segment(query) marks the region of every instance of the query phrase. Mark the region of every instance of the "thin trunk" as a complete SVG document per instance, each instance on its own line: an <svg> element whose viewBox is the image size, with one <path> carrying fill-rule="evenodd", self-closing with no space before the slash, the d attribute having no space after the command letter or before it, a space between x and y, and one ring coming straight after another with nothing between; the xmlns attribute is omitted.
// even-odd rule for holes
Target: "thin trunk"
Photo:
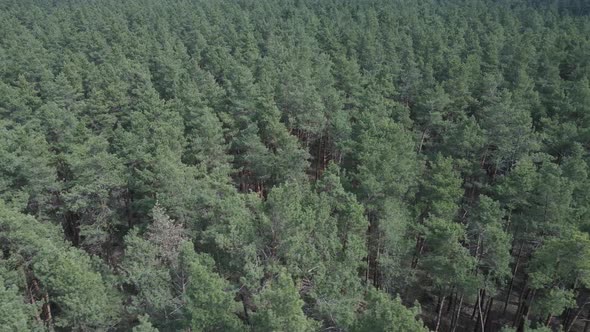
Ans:
<svg viewBox="0 0 590 332"><path fill-rule="evenodd" d="M478 332L480 325L479 323L481 315L481 310L478 310L479 307L479 309L481 308L480 303L480 301L478 301L477 306L473 309L476 309L477 316L475 322L473 331L476 332Z"/></svg>
<svg viewBox="0 0 590 332"><path fill-rule="evenodd" d="M419 260L419 258L423 251L425 243L425 241L422 237L418 236L416 244L416 251L413 258L411 266L412 269L415 269L417 267Z"/></svg>
<svg viewBox="0 0 590 332"><path fill-rule="evenodd" d="M480 258L480 252L479 254L481 243L481 233L479 233L478 236L477 243L475 251L475 257L477 262L475 270L475 274L477 277L478 272L477 265L478 267L481 256ZM482 290L478 288L478 293L475 306L474 307L471 316L472 320L475 316L477 309L477 307L481 305L480 303L483 301L482 296Z"/></svg>
<svg viewBox="0 0 590 332"><path fill-rule="evenodd" d="M572 309L570 308L566 308L559 317L559 318L562 323L563 328L564 326L564 331L566 331L567 327L570 326L570 323L572 319Z"/></svg>
<svg viewBox="0 0 590 332"><path fill-rule="evenodd" d="M377 237L377 250L375 259L374 264L373 279L374 277L373 283L376 288L379 288L379 281L378 268L378 264L380 253L379 237L378 239Z"/></svg>
<svg viewBox="0 0 590 332"><path fill-rule="evenodd" d="M503 315L505 315L514 283L515 277L519 266L522 253L522 248L523 250L524 243L521 242L518 253L514 268L513 269L511 280L509 284L508 293L507 291L506 299L504 304Z"/></svg>
<svg viewBox="0 0 590 332"><path fill-rule="evenodd" d="M475 304L473 308L473 310L470 319L473 320L477 311L477 309L478 303L479 305L481 291L479 289L478 292Z"/></svg>
<svg viewBox="0 0 590 332"><path fill-rule="evenodd" d="M452 328L454 322L456 310L458 305L458 292L455 296L454 294L455 299L454 299L452 307L450 311L450 318L451 316L450 323L450 328ZM448 310L450 306L449 306L447 310ZM453 296L454 295L450 296L453 297ZM448 312L447 313L448 315Z"/></svg>
<svg viewBox="0 0 590 332"><path fill-rule="evenodd" d="M427 129L425 129L422 134L418 150L418 152L419 154L422 150L423 145L427 131L429 130Z"/></svg>
<svg viewBox="0 0 590 332"><path fill-rule="evenodd" d="M323 174L323 170L327 167L328 159L329 159L328 157L329 151L327 152L329 145L330 139L329 135L324 141L324 147L323 154L322 167L321 171Z"/></svg>
<svg viewBox="0 0 590 332"><path fill-rule="evenodd" d="M581 313L587 304L589 304L590 302L587 302L583 304L576 313L569 325L565 325L567 326L566 332L569 332L575 323ZM587 321L586 323L588 323Z"/></svg>
<svg viewBox="0 0 590 332"><path fill-rule="evenodd" d="M519 320L522 309L523 303L523 298L527 298L530 291L527 287L527 281L525 278L525 283L521 292L518 300L518 304L513 324L513 327L516 327Z"/></svg>
<svg viewBox="0 0 590 332"><path fill-rule="evenodd" d="M44 301L42 312L43 311L47 325L50 325L52 320L52 316L51 309L49 301L49 297L47 293L45 293L44 298L43 297Z"/></svg>
<svg viewBox="0 0 590 332"><path fill-rule="evenodd" d="M128 227L131 229L133 227L132 208L131 209L132 201L132 194L128 189L125 194L125 209L127 220Z"/></svg>
<svg viewBox="0 0 590 332"><path fill-rule="evenodd" d="M453 289L449 298L449 302L447 306L447 310L446 313L449 314L447 313L451 312L451 309L454 305L455 292L454 289Z"/></svg>
<svg viewBox="0 0 590 332"><path fill-rule="evenodd" d="M474 332L478 332L481 326L482 332L484 332L484 321L483 316L481 303L485 301L485 290L481 292L480 302L479 300L478 303L478 307L477 305L478 312L478 316L477 321L475 325Z"/></svg>
<svg viewBox="0 0 590 332"><path fill-rule="evenodd" d="M36 303L35 296L33 293L32 289L30 289L34 286L30 286L28 287L27 287L29 294L30 299L30 303L31 303L33 308L35 308L36 307ZM42 321L38 311L36 310L34 310L35 320L38 322Z"/></svg>
<svg viewBox="0 0 590 332"><path fill-rule="evenodd" d="M505 232L506 231L507 232L511 225L512 220L511 215L512 217L512 212L510 209L508 212L508 219L503 228Z"/></svg>
<svg viewBox="0 0 590 332"><path fill-rule="evenodd" d="M459 302L457 311L452 323L451 332L455 332L456 329L459 324L460 317L462 306L464 296L462 294L459 301Z"/></svg>
<svg viewBox="0 0 590 332"><path fill-rule="evenodd" d="M365 279L365 283L368 284L368 281L370 273L370 266L371 248L372 240L371 242L372 234L372 223L369 214L369 224L367 230L367 235L366 239L367 243L367 259L366 264Z"/></svg>
<svg viewBox="0 0 590 332"><path fill-rule="evenodd" d="M492 176L492 182L494 181L497 174L498 169L498 165L496 162L494 165L494 172Z"/></svg>
<svg viewBox="0 0 590 332"><path fill-rule="evenodd" d="M445 300L445 296L443 296L440 301L440 302L437 319L436 324L436 326L434 332L438 332L440 325L442 313L444 305Z"/></svg>
<svg viewBox="0 0 590 332"><path fill-rule="evenodd" d="M240 297L242 302L244 314L245 320L248 325L250 325L250 321L247 307L245 299L244 294L240 294Z"/></svg>
<svg viewBox="0 0 590 332"><path fill-rule="evenodd" d="M321 136L318 144L318 148L316 158L316 170L315 179L318 180L320 176L321 162L322 158L321 157L322 139Z"/></svg>
<svg viewBox="0 0 590 332"><path fill-rule="evenodd" d="M484 323L484 327L483 331L485 331L491 321L490 317L492 314L492 310L494 302L494 298L492 297L490 297L487 307L485 315Z"/></svg>
<svg viewBox="0 0 590 332"><path fill-rule="evenodd" d="M531 298L526 308L525 316L524 317L524 318L525 323L528 319L529 314L531 310L530 310L534 301L534 300L536 293L536 289L532 291Z"/></svg>
<svg viewBox="0 0 590 332"><path fill-rule="evenodd" d="M534 300L536 292L536 290L529 291L530 295L530 299L528 303L523 303L522 308L522 313L517 316L518 320L517 329L519 330L523 330L524 328L524 324L527 322L532 304ZM525 301L526 302L526 298Z"/></svg>
<svg viewBox="0 0 590 332"><path fill-rule="evenodd" d="M368 280L370 271L370 252L367 252L367 260L365 276L365 283L368 284Z"/></svg>
<svg viewBox="0 0 590 332"><path fill-rule="evenodd" d="M479 250L480 252L481 242L481 233L479 233L478 236L477 244L475 252L475 257L477 261L478 262L479 262L481 257ZM477 274L477 271L476 272Z"/></svg>

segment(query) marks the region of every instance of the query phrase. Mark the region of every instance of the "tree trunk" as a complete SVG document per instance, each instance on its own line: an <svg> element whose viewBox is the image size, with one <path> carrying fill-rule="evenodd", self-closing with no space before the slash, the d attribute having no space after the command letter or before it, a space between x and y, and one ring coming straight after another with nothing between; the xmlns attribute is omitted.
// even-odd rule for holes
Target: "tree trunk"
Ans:
<svg viewBox="0 0 590 332"><path fill-rule="evenodd" d="M378 237L376 241L377 243L377 249L374 263L373 282L375 288L379 289L379 274L378 270L379 266L378 265L380 253L380 248L379 239Z"/></svg>
<svg viewBox="0 0 590 332"><path fill-rule="evenodd" d="M566 308L563 313L559 316L560 321L562 322L563 330L566 331L567 331L567 329L574 318L573 316L572 318L572 313L573 313L572 309L568 308Z"/></svg>
<svg viewBox="0 0 590 332"><path fill-rule="evenodd" d="M45 293L44 298L44 302L42 311L44 315L46 323L48 326L51 325L52 320L52 316L51 309L49 301L49 297L47 293Z"/></svg>
<svg viewBox="0 0 590 332"><path fill-rule="evenodd" d="M369 283L370 269L371 262L372 246L372 235L374 226L370 215L367 215L369 223L367 229L366 244L367 250L365 278L365 283L367 284Z"/></svg>
<svg viewBox="0 0 590 332"><path fill-rule="evenodd" d="M427 134L428 129L425 129L422 134L421 136L420 145L419 143L418 153L421 153L422 149L426 134Z"/></svg>
<svg viewBox="0 0 590 332"><path fill-rule="evenodd" d="M250 321L248 311L244 294L240 294L240 298L242 302L243 309L244 315L245 320L247 325L250 325Z"/></svg>
<svg viewBox="0 0 590 332"><path fill-rule="evenodd" d="M419 235L417 239L415 255L412 261L411 268L414 269L417 267L419 259L420 256L423 251L425 240L420 236Z"/></svg>
<svg viewBox="0 0 590 332"><path fill-rule="evenodd" d="M514 320L512 325L515 327L517 326L520 320L523 308L523 299L524 297L528 297L528 294L529 290L524 288L519 297L517 309L515 313Z"/></svg>
<svg viewBox="0 0 590 332"><path fill-rule="evenodd" d="M480 299L481 292L479 289L478 292L475 304L474 305L472 313L470 319L473 320L477 311L477 307L479 303Z"/></svg>
<svg viewBox="0 0 590 332"><path fill-rule="evenodd" d="M479 300L477 305L478 317L474 328L474 332L478 332L481 326L482 332L484 331L484 322L481 303L482 304L485 300L485 290L481 291L481 295L480 300Z"/></svg>
<svg viewBox="0 0 590 332"><path fill-rule="evenodd" d="M523 286L523 290L521 292L518 301L517 311L516 309L513 325L513 327L516 327L519 320L522 309L523 303L523 298L527 298L530 291L527 287L527 279L525 279L525 282Z"/></svg>
<svg viewBox="0 0 590 332"><path fill-rule="evenodd" d="M367 260L366 264L365 279L365 284L368 284L368 280L370 271L370 251L367 251ZM371 239L367 240L370 241L370 240ZM369 246L370 248L370 245Z"/></svg>
<svg viewBox="0 0 590 332"><path fill-rule="evenodd" d="M449 303L448 303L446 312L447 314L452 311L451 310L455 303L454 302L455 295L454 289L453 289L449 298Z"/></svg>
<svg viewBox="0 0 590 332"><path fill-rule="evenodd" d="M436 326L434 332L438 332L440 325L442 314L443 309L445 300L445 296L443 296L440 301L440 302L437 319L436 324Z"/></svg>
<svg viewBox="0 0 590 332"><path fill-rule="evenodd" d="M128 227L130 230L133 226L133 222L132 207L131 208L132 202L132 194L128 188L125 193L125 212L127 220Z"/></svg>
<svg viewBox="0 0 590 332"><path fill-rule="evenodd" d="M514 326L517 327L517 331L524 331L524 325L527 321L529 316L530 310L535 297L536 291L535 289L532 290L528 289L527 294L523 300L521 305L519 306L520 310L517 314L515 321ZM530 300L526 301L529 296L530 294Z"/></svg>
<svg viewBox="0 0 590 332"><path fill-rule="evenodd" d="M586 303L582 304L571 321L567 326L566 332L569 332L572 328L579 316L587 304L590 304L590 302L584 302ZM588 320L586 323L587 326L588 322Z"/></svg>
<svg viewBox="0 0 590 332"><path fill-rule="evenodd" d="M494 298L493 297L489 297L491 298L488 300L487 308L485 311L484 327L483 331L485 331L491 321L490 317L492 314L492 310L494 302Z"/></svg>
<svg viewBox="0 0 590 332"><path fill-rule="evenodd" d="M33 292L32 288L36 288L35 291L37 291L38 287L38 286L36 283L36 281L33 281L33 285L27 287L28 293L29 291L30 302L33 306L34 309L36 306L35 294L33 294ZM41 319L39 312L36 310L34 310L34 312L35 320L40 323Z"/></svg>
<svg viewBox="0 0 590 332"><path fill-rule="evenodd" d="M315 178L316 182L319 178L320 177L321 163L323 159L322 154L321 156L322 148L322 137L320 137L318 144L317 152L316 157L316 163Z"/></svg>
<svg viewBox="0 0 590 332"><path fill-rule="evenodd" d="M513 268L511 280L509 284L508 292L507 293L503 311L503 315L505 315L509 301L511 293L513 288L514 282L515 277L518 270L519 265L524 244L524 243L521 242L518 253L514 268Z"/></svg>
<svg viewBox="0 0 590 332"><path fill-rule="evenodd" d="M533 303L536 293L536 289L532 291L531 298L527 306L526 305L526 309L524 317L524 321L525 323L528 319L528 318L530 311L530 309Z"/></svg>
<svg viewBox="0 0 590 332"><path fill-rule="evenodd" d="M451 326L451 332L455 332L457 327L459 324L460 317L462 306L464 296L462 294L461 297L460 297L457 311L453 319Z"/></svg>

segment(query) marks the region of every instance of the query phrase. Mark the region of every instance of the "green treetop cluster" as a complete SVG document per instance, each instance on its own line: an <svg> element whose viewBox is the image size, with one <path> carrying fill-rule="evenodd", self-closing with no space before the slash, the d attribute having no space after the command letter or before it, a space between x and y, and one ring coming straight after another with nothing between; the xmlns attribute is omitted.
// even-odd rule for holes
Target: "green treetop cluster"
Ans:
<svg viewBox="0 0 590 332"><path fill-rule="evenodd" d="M131 0L0 0L0 331L389 331L393 332L549 330L582 331L590 327L590 66L590 6L583 0Z"/></svg>

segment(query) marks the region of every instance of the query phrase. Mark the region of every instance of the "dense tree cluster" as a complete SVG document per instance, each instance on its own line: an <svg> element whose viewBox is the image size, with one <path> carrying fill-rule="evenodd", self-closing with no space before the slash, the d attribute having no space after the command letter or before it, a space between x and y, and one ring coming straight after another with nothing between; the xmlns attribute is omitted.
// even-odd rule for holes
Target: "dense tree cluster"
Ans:
<svg viewBox="0 0 590 332"><path fill-rule="evenodd" d="M543 331L558 328L568 331L588 331L590 319L590 25L588 1L516 0L128 0L1 1L0 9L0 330L5 331L428 331Z"/></svg>

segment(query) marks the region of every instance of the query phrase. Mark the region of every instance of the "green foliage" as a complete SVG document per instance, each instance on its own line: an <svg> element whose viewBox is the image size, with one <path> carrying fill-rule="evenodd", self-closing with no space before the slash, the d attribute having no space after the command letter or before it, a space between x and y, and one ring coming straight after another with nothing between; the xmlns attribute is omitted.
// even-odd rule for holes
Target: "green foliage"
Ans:
<svg viewBox="0 0 590 332"><path fill-rule="evenodd" d="M428 331L420 320L415 318L419 313L419 308L409 309L403 306L399 298L392 298L388 295L375 289L370 289L367 295L367 302L366 309L361 313L359 318L353 327L351 331L402 331L406 332L415 331Z"/></svg>
<svg viewBox="0 0 590 332"><path fill-rule="evenodd" d="M468 232L472 242L474 242L477 250L476 254L478 258L477 267L483 278L483 283L482 287L490 294L494 294L496 291L504 286L511 273L509 265L511 261L510 252L511 236L504 231L503 222L503 212L500 207L499 203L486 196L481 195L479 201L473 212L473 216L468 226Z"/></svg>
<svg viewBox="0 0 590 332"><path fill-rule="evenodd" d="M458 208L457 204L462 195L461 180L460 176L453 168L453 161L449 158L445 158L439 154L430 166L427 176L424 180L418 196L420 203L417 207L421 208L419 212L423 217L430 216L449 219L454 217Z"/></svg>
<svg viewBox="0 0 590 332"><path fill-rule="evenodd" d="M0 201L0 227L3 231L2 239L3 247L9 254L7 263L17 264L35 279L22 282L37 284L38 279L38 286L25 286L29 287L39 287L38 292L56 306L57 315L53 318L56 326L70 326L81 329L106 328L113 325L117 318L119 308L117 304L119 299L116 293L97 270L96 265L86 253L78 249L72 247L60 240L55 228L38 222L33 218L9 209Z"/></svg>
<svg viewBox="0 0 590 332"><path fill-rule="evenodd" d="M297 278L302 278L307 285L303 291L312 298L318 314L327 317L337 324L347 326L352 322L356 305L360 301L361 293L358 271L366 254L363 231L366 227L367 223L360 206L352 195L343 191L335 167L332 167L318 183L319 194L313 191L308 184L290 183L274 188L268 198L267 204L269 244L273 247L271 261L275 259L283 261L289 272ZM336 279L330 272L335 270L341 271Z"/></svg>
<svg viewBox="0 0 590 332"><path fill-rule="evenodd" d="M122 263L125 273L124 282L133 286L135 291L131 297L132 302L129 308L132 312L146 313L156 320L167 320L168 312L173 312L178 304L174 296L170 272L166 265L159 258L158 248L153 244L146 240L142 239L136 231L132 231L125 238L126 249L125 253L125 257Z"/></svg>
<svg viewBox="0 0 590 332"><path fill-rule="evenodd" d="M532 287L537 288L542 288L557 283L564 285L573 286L578 282L587 287L590 281L590 239L587 233L574 232L563 236L563 238L553 238L545 242L541 248L536 251L534 256L531 261L529 267Z"/></svg>
<svg viewBox="0 0 590 332"><path fill-rule="evenodd" d="M565 309L574 308L576 307L574 291L570 290L565 290L557 288L552 288L538 301L534 308L535 312L539 313L541 316L556 315L560 315Z"/></svg>
<svg viewBox="0 0 590 332"><path fill-rule="evenodd" d="M58 307L63 314L58 316L55 322L57 326L74 326L82 329L103 328L110 326L116 319L116 304L117 298L112 296L101 276L92 269L90 258L82 252L73 249L65 252L58 252L54 250L38 253L32 268L35 274L39 278L49 297Z"/></svg>
<svg viewBox="0 0 590 332"><path fill-rule="evenodd" d="M140 316L138 317L139 321L139 324L134 327L132 331L135 332L158 332L158 329L154 328L150 322L149 321L149 316Z"/></svg>
<svg viewBox="0 0 590 332"><path fill-rule="evenodd" d="M29 331L28 323L31 318L30 308L25 303L24 298L19 295L17 287L7 285L0 275L0 293L2 300L0 306L0 324L4 329L14 331Z"/></svg>
<svg viewBox="0 0 590 332"><path fill-rule="evenodd" d="M255 298L257 310L252 319L253 328L256 330L267 331L313 331L317 329L318 323L306 317L302 310L303 302L299 296L298 289L289 275L284 272L280 272L275 279L271 280Z"/></svg>
<svg viewBox="0 0 590 332"><path fill-rule="evenodd" d="M546 327L542 326L544 327L535 328L525 327L524 331L529 332L549 332L552 330L548 327ZM499 331L502 332L515 332L516 330L516 329L509 327L504 327Z"/></svg>
<svg viewBox="0 0 590 332"><path fill-rule="evenodd" d="M474 325L460 310L481 307L489 328L512 317L514 298L521 299L518 328L545 325L549 314L570 322L589 289L590 180L588 171L590 138L590 32L585 1L480 0L410 1L263 0L175 1L170 0L22 1L0 0L0 294L0 323L12 330L261 330L424 330L416 311L401 304L421 301L425 323L434 330L438 316L432 299L443 299L439 331ZM501 296L508 307L501 318L496 307Z"/></svg>
<svg viewBox="0 0 590 332"><path fill-rule="evenodd" d="M184 297L185 304L184 309L188 326L195 331L214 331L218 330L227 331L236 331L240 330L240 322L235 314L237 303L234 302L232 294L228 290L228 283L213 271L214 262L210 257L205 254L196 254L191 243L187 242L182 246L180 254L181 264L187 276L187 288Z"/></svg>
<svg viewBox="0 0 590 332"><path fill-rule="evenodd" d="M464 240L465 236L465 229L459 224L451 222L438 218L432 218L427 221L427 227L426 240L429 244L430 252L426 253L420 263L423 269L426 273L436 293L444 294L454 287L461 289L468 290L472 289L475 281L472 272L476 262L467 249L462 246L460 242Z"/></svg>

